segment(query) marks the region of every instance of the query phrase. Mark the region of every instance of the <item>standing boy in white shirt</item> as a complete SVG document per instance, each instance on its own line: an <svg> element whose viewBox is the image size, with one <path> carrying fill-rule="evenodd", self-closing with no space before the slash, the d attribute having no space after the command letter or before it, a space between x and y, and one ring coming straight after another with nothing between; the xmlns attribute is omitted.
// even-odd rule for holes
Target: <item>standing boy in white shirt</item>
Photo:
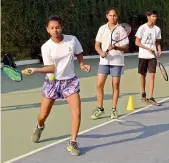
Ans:
<svg viewBox="0 0 169 163"><path fill-rule="evenodd" d="M141 76L141 91L142 95L141 100L145 102L145 101L149 104L157 105L161 105L153 98L154 87L155 75L156 71L157 61L152 53L154 51L160 58L161 54L161 45L160 47L161 32L160 28L155 25L157 18L157 11L153 10L150 10L146 13L148 21L145 24L141 25L136 33L136 44L139 48L139 57L138 72ZM149 73L149 83L148 81L149 87L149 97L147 100L146 95L145 87L146 85L146 79L147 69Z"/></svg>

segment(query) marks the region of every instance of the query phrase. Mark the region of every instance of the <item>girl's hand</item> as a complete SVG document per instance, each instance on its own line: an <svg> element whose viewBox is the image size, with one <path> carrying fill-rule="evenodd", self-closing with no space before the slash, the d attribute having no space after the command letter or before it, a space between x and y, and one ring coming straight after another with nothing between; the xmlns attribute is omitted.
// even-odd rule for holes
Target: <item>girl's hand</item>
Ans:
<svg viewBox="0 0 169 163"><path fill-rule="evenodd" d="M90 72L91 67L89 66L91 65L81 65L80 67L82 71L86 72Z"/></svg>

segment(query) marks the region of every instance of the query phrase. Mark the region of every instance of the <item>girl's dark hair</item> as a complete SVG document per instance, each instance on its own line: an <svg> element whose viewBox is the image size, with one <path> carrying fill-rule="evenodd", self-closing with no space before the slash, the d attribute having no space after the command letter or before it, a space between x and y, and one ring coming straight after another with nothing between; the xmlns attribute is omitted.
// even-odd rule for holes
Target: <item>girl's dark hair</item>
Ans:
<svg viewBox="0 0 169 163"><path fill-rule="evenodd" d="M146 12L146 16L157 15L158 13L155 9L151 9Z"/></svg>
<svg viewBox="0 0 169 163"><path fill-rule="evenodd" d="M120 14L119 10L115 8L111 8L107 10L106 13L106 14L110 14L108 13L112 10L114 10L116 13L118 17Z"/></svg>
<svg viewBox="0 0 169 163"><path fill-rule="evenodd" d="M54 15L50 16L47 20L46 26L48 26L50 21L58 21L61 25L62 27L62 22L61 18L57 15Z"/></svg>

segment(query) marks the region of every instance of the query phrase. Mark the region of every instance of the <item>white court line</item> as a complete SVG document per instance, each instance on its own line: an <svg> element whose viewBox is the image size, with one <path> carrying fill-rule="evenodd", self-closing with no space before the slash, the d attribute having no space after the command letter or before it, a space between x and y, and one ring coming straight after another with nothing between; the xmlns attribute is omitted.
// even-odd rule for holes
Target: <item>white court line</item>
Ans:
<svg viewBox="0 0 169 163"><path fill-rule="evenodd" d="M70 137L65 138L58 141L45 146L38 149L25 154L15 158L7 161L3 163L11 163L18 160L33 154L43 150L50 147L61 143L70 139ZM115 120L111 120L109 121L96 126L83 131L78 134L79 135L81 135L88 132L96 129L106 125L124 118L133 114L149 108L152 106L150 104L149 106L136 110L135 111L120 117L121 118L119 118ZM166 101L169 100L169 97L164 99L160 101L159 102L161 103Z"/></svg>

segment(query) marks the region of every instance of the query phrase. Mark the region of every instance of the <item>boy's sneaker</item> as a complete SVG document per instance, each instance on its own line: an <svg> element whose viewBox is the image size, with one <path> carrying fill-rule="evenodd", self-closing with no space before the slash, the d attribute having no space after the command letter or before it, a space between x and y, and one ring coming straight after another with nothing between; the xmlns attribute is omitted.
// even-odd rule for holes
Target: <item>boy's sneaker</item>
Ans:
<svg viewBox="0 0 169 163"><path fill-rule="evenodd" d="M160 106L161 104L157 102L156 101L152 96L151 98L147 99L147 103L153 105Z"/></svg>
<svg viewBox="0 0 169 163"><path fill-rule="evenodd" d="M72 155L76 156L80 155L80 150L76 141L69 141L67 148L67 150L71 152Z"/></svg>
<svg viewBox="0 0 169 163"><path fill-rule="evenodd" d="M146 97L146 93L142 93L141 101L144 102L148 101L147 100Z"/></svg>
<svg viewBox="0 0 169 163"><path fill-rule="evenodd" d="M43 128L38 128L38 125L37 125L33 134L31 138L31 140L35 143L37 143L41 136L43 129L44 131L45 126L41 127Z"/></svg>
<svg viewBox="0 0 169 163"><path fill-rule="evenodd" d="M104 112L104 108L99 108L97 107L93 112L91 118L91 119L95 120L99 118Z"/></svg>

